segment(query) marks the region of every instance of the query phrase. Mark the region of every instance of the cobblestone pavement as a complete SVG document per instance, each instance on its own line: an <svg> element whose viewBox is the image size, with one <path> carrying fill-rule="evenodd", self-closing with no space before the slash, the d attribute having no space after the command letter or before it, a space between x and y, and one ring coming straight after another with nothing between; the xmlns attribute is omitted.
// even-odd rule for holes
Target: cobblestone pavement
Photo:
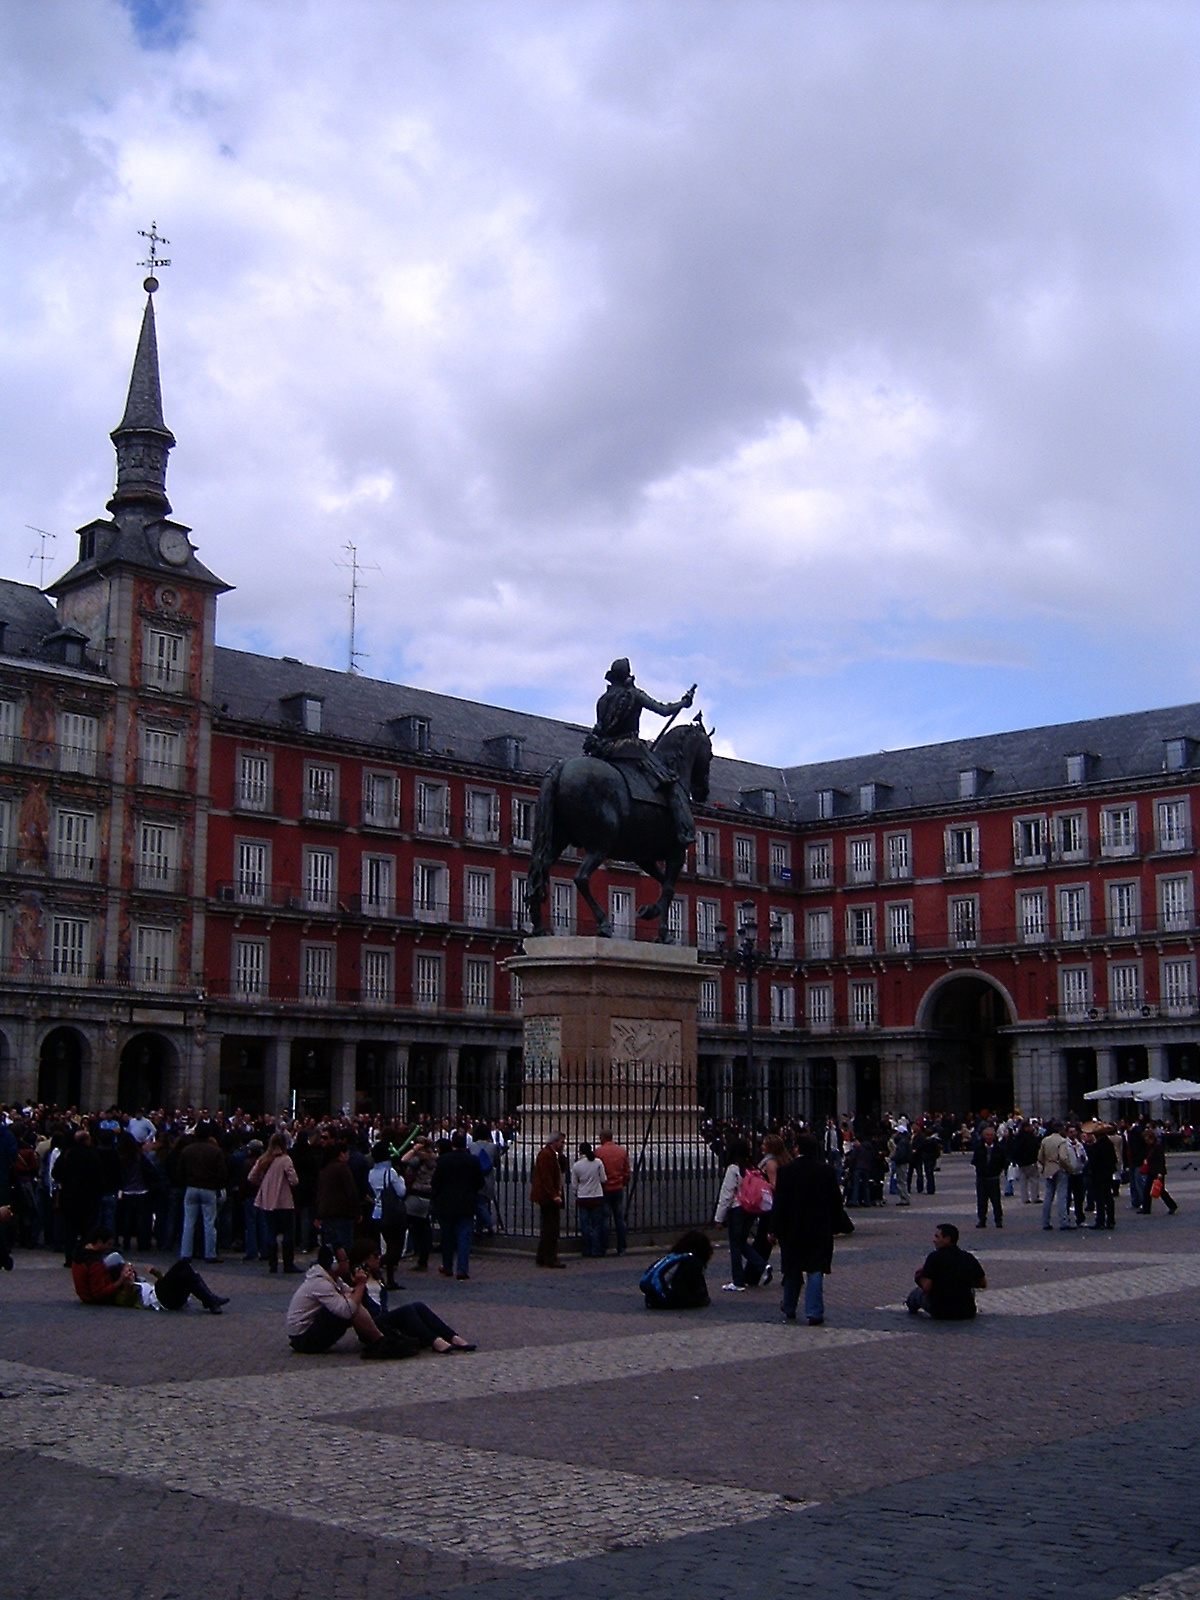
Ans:
<svg viewBox="0 0 1200 1600"><path fill-rule="evenodd" d="M480 1255L467 1284L412 1277L424 1298L481 1346L477 1353L373 1367L347 1351L304 1361L288 1352L280 1323L291 1284L239 1263L211 1269L213 1285L233 1298L222 1319L91 1310L74 1302L66 1272L48 1255L23 1252L0 1286L1 1593L20 1599L353 1595L607 1600L683 1583L703 1600L789 1586L830 1596L957 1597L984 1584L991 1600L1071 1592L1075 1600L1200 1600L1200 1172L1171 1166L1179 1217L1136 1218L1122 1205L1113 1234L1042 1233L1039 1208L1010 1203L1004 1233L963 1232L992 1284L974 1325L936 1326L897 1310L938 1220L973 1215L969 1169L949 1157L938 1197L861 1214L827 1284L827 1327L782 1324L774 1286L738 1296L720 1293L727 1262L714 1261L710 1312L650 1317L635 1290L644 1255L539 1274L526 1259Z"/></svg>

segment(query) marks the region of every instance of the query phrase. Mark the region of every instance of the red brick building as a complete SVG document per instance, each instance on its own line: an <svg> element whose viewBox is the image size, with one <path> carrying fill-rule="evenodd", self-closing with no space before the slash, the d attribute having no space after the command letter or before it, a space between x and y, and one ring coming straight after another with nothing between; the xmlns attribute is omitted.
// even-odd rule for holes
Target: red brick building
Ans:
<svg viewBox="0 0 1200 1600"><path fill-rule="evenodd" d="M170 512L152 301L147 302L125 414L113 436L119 469L109 516L79 530L79 559L46 591L0 583L0 938L0 1098L242 1105L499 1110L520 1098L521 1001L503 964L522 939L524 885L538 780L553 759L579 751L582 728L327 669L215 647L217 580ZM718 759L675 911L673 935L702 951L700 1092L711 1111L757 1115L991 1106L1060 1111L1089 1088L1132 1076L1198 1073L1192 809L1200 744L1200 707L1188 706L821 764L775 768ZM753 981L754 1070L745 1050L746 984L718 951L718 927L734 928L752 904L762 959ZM645 885L616 867L595 880L619 933L632 938ZM550 911L556 930L588 932L565 860L555 869Z"/></svg>

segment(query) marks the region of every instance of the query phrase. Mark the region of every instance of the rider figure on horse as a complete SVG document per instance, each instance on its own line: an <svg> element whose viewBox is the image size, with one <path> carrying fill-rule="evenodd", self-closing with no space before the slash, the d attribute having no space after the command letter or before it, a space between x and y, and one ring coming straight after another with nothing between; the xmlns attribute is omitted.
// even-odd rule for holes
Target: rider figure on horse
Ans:
<svg viewBox="0 0 1200 1600"><path fill-rule="evenodd" d="M615 660L605 676L609 686L597 702L595 726L584 742L584 753L616 764L629 763L645 773L667 802L678 837L685 847L695 841L695 828L689 804L675 773L657 758L652 748L639 735L640 714L644 709L669 718L693 704L695 688L689 689L678 701L664 704L655 700L636 685L627 657Z"/></svg>

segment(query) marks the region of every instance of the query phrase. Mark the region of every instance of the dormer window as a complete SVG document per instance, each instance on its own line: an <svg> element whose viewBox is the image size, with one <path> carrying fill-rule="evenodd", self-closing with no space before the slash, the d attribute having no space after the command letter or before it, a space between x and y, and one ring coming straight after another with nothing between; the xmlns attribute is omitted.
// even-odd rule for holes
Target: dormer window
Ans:
<svg viewBox="0 0 1200 1600"><path fill-rule="evenodd" d="M1081 785L1087 781L1091 759L1089 753L1073 753L1068 755L1066 759L1067 769L1067 782L1071 785Z"/></svg>
<svg viewBox="0 0 1200 1600"><path fill-rule="evenodd" d="M523 740L519 737L511 735L501 735L485 740L483 744L486 759L491 763L508 770L520 770L522 762L522 752Z"/></svg>
<svg viewBox="0 0 1200 1600"><path fill-rule="evenodd" d="M836 792L832 789L817 790L817 814L820 819L825 820L832 818L835 814L835 806Z"/></svg>
<svg viewBox="0 0 1200 1600"><path fill-rule="evenodd" d="M971 767L960 770L958 776L958 798L964 800L973 799L979 796L983 785L983 774L978 767Z"/></svg>
<svg viewBox="0 0 1200 1600"><path fill-rule="evenodd" d="M741 808L765 817L774 818L777 814L777 793L771 788L756 788L742 791L739 797Z"/></svg>
<svg viewBox="0 0 1200 1600"><path fill-rule="evenodd" d="M402 748L419 753L428 753L431 748L431 720L416 714L392 719L391 727L397 743Z"/></svg>
<svg viewBox="0 0 1200 1600"><path fill-rule="evenodd" d="M1174 737L1164 741L1164 758L1163 763L1165 771L1182 771L1191 765L1194 746L1194 741L1187 737Z"/></svg>
<svg viewBox="0 0 1200 1600"><path fill-rule="evenodd" d="M302 692L280 700L281 710L285 721L300 727L308 734L321 734L323 724L323 697Z"/></svg>

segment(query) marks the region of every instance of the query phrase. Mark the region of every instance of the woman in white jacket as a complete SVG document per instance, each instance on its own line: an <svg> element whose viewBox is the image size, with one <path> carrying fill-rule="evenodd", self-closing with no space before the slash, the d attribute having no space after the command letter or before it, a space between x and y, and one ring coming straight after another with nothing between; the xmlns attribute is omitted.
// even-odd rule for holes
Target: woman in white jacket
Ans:
<svg viewBox="0 0 1200 1600"><path fill-rule="evenodd" d="M743 1210L738 1201L738 1192L747 1167L751 1161L751 1151L744 1140L734 1140L728 1148L728 1164L725 1172L714 1218L715 1224L728 1226L732 1281L722 1286L728 1292L744 1292L746 1288L746 1266L750 1265L761 1278L766 1264L748 1239L757 1219Z"/></svg>

